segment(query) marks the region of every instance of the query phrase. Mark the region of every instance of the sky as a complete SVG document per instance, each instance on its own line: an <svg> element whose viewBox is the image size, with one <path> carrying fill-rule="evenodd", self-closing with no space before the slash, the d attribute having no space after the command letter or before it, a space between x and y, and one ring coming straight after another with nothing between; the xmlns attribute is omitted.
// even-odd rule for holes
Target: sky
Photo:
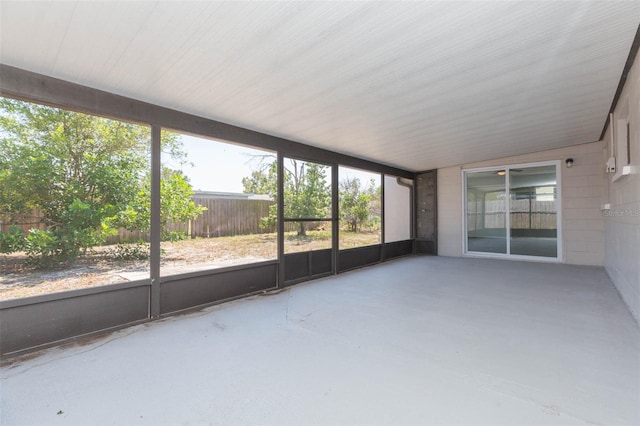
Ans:
<svg viewBox="0 0 640 426"><path fill-rule="evenodd" d="M180 168L187 175L194 190L241 193L243 191L242 178L250 176L252 171L258 169L260 164L260 158L265 155L272 155L275 160L275 153L212 140L185 135L181 135L184 149L188 154L188 162L194 166L188 164L181 167L174 165L169 167Z"/></svg>
<svg viewBox="0 0 640 426"><path fill-rule="evenodd" d="M261 161L269 163L276 158L276 153L198 137L185 135L180 135L184 149L188 154L187 162L192 163L180 166L164 156L162 162L172 168L180 169L187 175L194 190L199 191L234 192L239 193L243 192L242 178L250 176L253 171L259 169ZM339 178L359 178L365 188L371 178L377 179L377 184L380 185L379 174L372 173L350 168L340 167L339 172Z"/></svg>

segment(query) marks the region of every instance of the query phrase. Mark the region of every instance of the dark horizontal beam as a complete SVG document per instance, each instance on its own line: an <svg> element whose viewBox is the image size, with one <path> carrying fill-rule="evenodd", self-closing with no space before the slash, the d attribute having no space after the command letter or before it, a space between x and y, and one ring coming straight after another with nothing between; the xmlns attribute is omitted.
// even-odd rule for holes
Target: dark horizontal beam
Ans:
<svg viewBox="0 0 640 426"><path fill-rule="evenodd" d="M338 164L406 178L413 178L413 172L363 159L307 145L297 142L159 106L55 78L31 72L4 64L0 64L0 95L8 97L120 120L150 125L158 125L168 129L256 147L281 152L288 156L292 156L334 164Z"/></svg>
<svg viewBox="0 0 640 426"><path fill-rule="evenodd" d="M150 279L143 279L134 281L102 285L98 287L90 287L73 290L69 290L61 292L51 293L0 301L0 311L7 309L28 305L33 305L66 299L82 297L100 293L106 293L112 291L119 291L131 288L139 287L150 286Z"/></svg>
<svg viewBox="0 0 640 426"><path fill-rule="evenodd" d="M599 140L603 140L610 120L610 114L614 112L626 82L629 73L640 48L640 25L639 25L624 67L611 105L601 132Z"/></svg>
<svg viewBox="0 0 640 426"><path fill-rule="evenodd" d="M283 221L286 222L329 222L333 220L332 218L284 218Z"/></svg>

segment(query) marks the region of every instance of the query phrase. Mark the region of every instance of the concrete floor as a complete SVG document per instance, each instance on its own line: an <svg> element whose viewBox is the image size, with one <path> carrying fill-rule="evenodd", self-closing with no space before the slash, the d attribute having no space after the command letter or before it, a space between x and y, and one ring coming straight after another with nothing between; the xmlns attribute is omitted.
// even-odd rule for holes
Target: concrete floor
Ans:
<svg viewBox="0 0 640 426"><path fill-rule="evenodd" d="M493 260L432 257L413 257L293 287L278 294L254 297L212 307L190 315L169 318L118 332L83 345L49 350L36 357L2 367L0 424L131 424L531 424L576 425L593 424L640 424L640 331L603 270L599 268Z"/></svg>

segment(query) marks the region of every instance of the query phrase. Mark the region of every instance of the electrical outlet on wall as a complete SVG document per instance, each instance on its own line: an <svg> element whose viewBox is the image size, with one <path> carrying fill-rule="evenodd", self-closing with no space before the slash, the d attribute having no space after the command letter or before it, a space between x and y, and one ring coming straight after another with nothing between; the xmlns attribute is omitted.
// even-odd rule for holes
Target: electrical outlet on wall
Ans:
<svg viewBox="0 0 640 426"><path fill-rule="evenodd" d="M615 157L611 157L607 160L606 165L606 172L609 173L615 173L616 171L616 159Z"/></svg>

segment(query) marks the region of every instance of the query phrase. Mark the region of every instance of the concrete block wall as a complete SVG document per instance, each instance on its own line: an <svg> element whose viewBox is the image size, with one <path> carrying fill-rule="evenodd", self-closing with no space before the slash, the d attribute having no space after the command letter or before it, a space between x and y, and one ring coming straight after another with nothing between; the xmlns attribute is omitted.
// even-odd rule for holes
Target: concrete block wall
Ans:
<svg viewBox="0 0 640 426"><path fill-rule="evenodd" d="M602 177L604 173L604 164L602 160L603 142L596 142L517 156L508 157L438 169L438 240L439 254L445 256L463 256L463 228L462 215L463 203L461 170L466 169L556 160L561 160L560 172L562 183L562 232L563 258L565 263L584 265L604 266L604 243L605 239L604 218L601 208L604 198L604 185ZM564 166L566 158L574 158L574 165L571 169Z"/></svg>
<svg viewBox="0 0 640 426"><path fill-rule="evenodd" d="M613 181L613 174L604 174L603 181L605 192L605 202L611 203L611 209L605 213L604 219L605 239L605 268L636 320L640 323L640 60L637 56L628 76L614 113L614 119L629 117L630 153L632 174ZM605 143L602 155L603 162L611 155L611 126L609 126L603 139Z"/></svg>

